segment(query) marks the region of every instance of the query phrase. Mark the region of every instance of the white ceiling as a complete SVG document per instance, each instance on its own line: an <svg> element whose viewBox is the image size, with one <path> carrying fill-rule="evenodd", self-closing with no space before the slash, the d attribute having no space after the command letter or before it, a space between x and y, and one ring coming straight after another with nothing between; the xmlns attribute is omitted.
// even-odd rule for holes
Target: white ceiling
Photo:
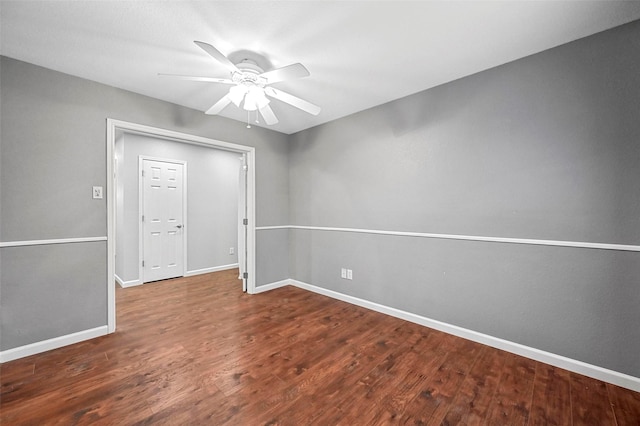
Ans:
<svg viewBox="0 0 640 426"><path fill-rule="evenodd" d="M159 78L157 72L227 77L227 70L195 45L194 39L210 43L227 55L243 49L265 55L275 69L299 61L311 72L311 77L274 84L279 88L322 107L322 112L315 117L275 100L270 104L281 122L268 128L290 134L466 76L640 18L640 2L596 1L225 1L1 1L0 53L6 56L199 110L204 112L229 90L226 85ZM230 105L220 115L246 122L246 113Z"/></svg>

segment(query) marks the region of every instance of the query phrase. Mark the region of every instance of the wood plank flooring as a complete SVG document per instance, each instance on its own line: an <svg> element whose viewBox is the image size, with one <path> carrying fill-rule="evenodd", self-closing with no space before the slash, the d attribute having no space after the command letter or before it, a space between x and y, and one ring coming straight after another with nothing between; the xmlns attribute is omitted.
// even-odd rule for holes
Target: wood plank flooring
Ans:
<svg viewBox="0 0 640 426"><path fill-rule="evenodd" d="M457 425L640 425L640 394L573 373L296 288L288 287L253 296L242 294L235 270L191 277L117 290L117 333L0 365L0 425L90 424L247 425Z"/></svg>

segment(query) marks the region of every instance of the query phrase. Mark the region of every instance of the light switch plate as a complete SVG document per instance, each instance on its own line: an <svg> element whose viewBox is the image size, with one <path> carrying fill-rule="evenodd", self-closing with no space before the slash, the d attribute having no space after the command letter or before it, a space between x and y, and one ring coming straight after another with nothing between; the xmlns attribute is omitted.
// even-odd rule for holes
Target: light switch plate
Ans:
<svg viewBox="0 0 640 426"><path fill-rule="evenodd" d="M93 186L93 190L92 191L93 195L93 199L102 199L103 197L103 187L99 186Z"/></svg>

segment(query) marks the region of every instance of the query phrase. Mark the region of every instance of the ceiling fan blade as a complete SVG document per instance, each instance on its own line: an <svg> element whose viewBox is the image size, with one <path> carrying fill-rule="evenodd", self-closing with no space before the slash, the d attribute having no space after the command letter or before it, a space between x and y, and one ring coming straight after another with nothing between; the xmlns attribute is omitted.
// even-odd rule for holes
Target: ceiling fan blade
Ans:
<svg viewBox="0 0 640 426"><path fill-rule="evenodd" d="M215 59L228 68L231 72L235 72L239 71L237 67L223 54L210 44L199 41L195 41L193 42Z"/></svg>
<svg viewBox="0 0 640 426"><path fill-rule="evenodd" d="M270 106L268 104L263 107L259 109L260 112L264 119L266 123L266 124L271 125L278 123L278 120Z"/></svg>
<svg viewBox="0 0 640 426"><path fill-rule="evenodd" d="M226 95L222 98L215 104L204 113L210 115L215 115L219 113L227 106L231 103L231 101L228 96L229 95Z"/></svg>
<svg viewBox="0 0 640 426"><path fill-rule="evenodd" d="M262 74L260 76L266 79L268 84L282 81L292 79L306 77L310 75L309 71L300 63L297 63L269 71Z"/></svg>
<svg viewBox="0 0 640 426"><path fill-rule="evenodd" d="M267 95L286 103L287 103L310 114L314 115L318 115L321 110L319 106L313 104L307 101L294 96L290 94L274 88L272 87L266 87L265 92Z"/></svg>
<svg viewBox="0 0 640 426"><path fill-rule="evenodd" d="M211 82L227 84L235 84L232 80L224 78L207 77L201 76L196 76L182 75L172 74L158 73L158 76L165 77L175 78L177 79L194 81Z"/></svg>

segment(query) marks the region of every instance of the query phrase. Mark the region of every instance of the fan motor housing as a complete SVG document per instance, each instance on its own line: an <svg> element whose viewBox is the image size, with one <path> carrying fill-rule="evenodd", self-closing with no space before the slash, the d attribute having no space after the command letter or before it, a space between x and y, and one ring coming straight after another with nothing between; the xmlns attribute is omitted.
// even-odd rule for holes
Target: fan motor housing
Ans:
<svg viewBox="0 0 640 426"><path fill-rule="evenodd" d="M232 80L237 84L243 84L247 86L256 86L263 87L267 84L266 79L259 76L264 72L262 68L257 65L254 61L245 58L244 60L234 65L241 71L232 73Z"/></svg>

